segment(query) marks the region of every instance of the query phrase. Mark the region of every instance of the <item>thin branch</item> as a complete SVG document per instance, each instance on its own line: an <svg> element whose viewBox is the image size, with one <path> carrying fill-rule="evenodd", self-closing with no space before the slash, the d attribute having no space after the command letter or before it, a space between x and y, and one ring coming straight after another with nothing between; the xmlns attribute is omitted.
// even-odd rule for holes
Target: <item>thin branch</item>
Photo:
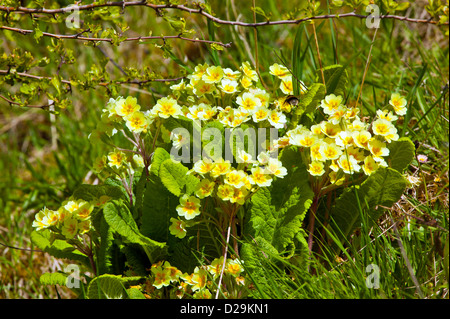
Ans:
<svg viewBox="0 0 450 319"><path fill-rule="evenodd" d="M354 17L364 19L371 17L368 15L364 15L353 12L338 14L330 14L291 20L268 21L255 23L248 23L237 21L231 21L220 19L205 11L202 7L198 6L198 8L190 8L183 5L172 5L168 4L160 5L151 4L146 1L131 1L127 2L121 1L115 2L107 2L102 4L96 3L89 4L78 6L72 6L61 8L52 9L40 8L29 8L21 6L14 8L15 7L0 6L0 11L7 12L8 14L12 12L18 12L30 14L37 13L50 14L52 15L60 13L71 13L76 10L81 11L86 11L93 10L97 8L108 7L119 7L123 10L127 7L140 6L144 6L152 9L159 13L163 9L173 9L187 12L193 14L199 14L204 16L214 22L219 24L232 25L236 25L244 27L255 27L284 24L298 24L302 22L317 19ZM403 16L385 14L380 16L380 19L394 19L402 21L417 23L437 24L440 22L429 19L415 19ZM447 22L441 24L448 25L450 24Z"/></svg>
<svg viewBox="0 0 450 319"><path fill-rule="evenodd" d="M0 95L0 98L4 100L10 104L11 105L17 105L26 107L31 108L41 108L41 109L49 107L53 105L55 105L54 104L53 100L51 103L43 105L22 105L22 103L11 100L6 97L2 95Z"/></svg>
<svg viewBox="0 0 450 319"><path fill-rule="evenodd" d="M180 35L173 35L171 36L148 36L128 37L121 40L123 42L137 41L150 40L162 40L164 41L168 39L180 39L185 41L201 43L213 44L221 46L225 48L230 48L232 43L224 43L216 41L187 38ZM74 35L61 34L57 34L46 32L42 32L42 36L60 39L68 39L84 41L99 42L106 42L113 43L114 40L111 38L87 37L81 35L84 33L89 32L89 30L85 30ZM5 26L0 26L0 29L3 29L19 33L25 35L30 34L36 32L33 30L23 29Z"/></svg>
<svg viewBox="0 0 450 319"><path fill-rule="evenodd" d="M184 78L185 77L178 77L176 78L159 79L137 80L114 81L106 82L101 82L97 84L100 86L107 86L113 83L121 85L119 84L131 84L142 85L151 82L171 82L178 81ZM50 80L53 78L51 77L34 75L23 72L18 72L14 74L21 77L33 78L31 79L42 80ZM61 83L68 84L70 85L74 83L73 82L69 80L63 79L61 79ZM6 70L0 70L0 75L6 75L10 74L10 71Z"/></svg>

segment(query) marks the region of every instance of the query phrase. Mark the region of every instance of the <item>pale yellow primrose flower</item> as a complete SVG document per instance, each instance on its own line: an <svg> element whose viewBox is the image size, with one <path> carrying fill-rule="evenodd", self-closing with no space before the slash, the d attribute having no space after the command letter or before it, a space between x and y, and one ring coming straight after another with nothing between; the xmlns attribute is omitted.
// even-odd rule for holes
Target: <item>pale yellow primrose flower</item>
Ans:
<svg viewBox="0 0 450 319"><path fill-rule="evenodd" d="M180 199L180 205L178 205L176 209L178 213L178 215L183 217L187 220L190 220L194 218L199 215L200 215L200 200L197 198L193 196L189 196L185 194Z"/></svg>
<svg viewBox="0 0 450 319"><path fill-rule="evenodd" d="M405 115L407 111L406 104L407 106L407 101L405 97L402 96L398 93L392 93L389 103L394 109L395 113L398 115Z"/></svg>
<svg viewBox="0 0 450 319"><path fill-rule="evenodd" d="M172 223L169 227L170 234L171 234L181 239L185 237L187 232L186 229L186 222L182 221L183 220L176 219L172 217L171 219L170 217L170 222Z"/></svg>
<svg viewBox="0 0 450 319"><path fill-rule="evenodd" d="M324 113L328 114L332 114L334 110L335 110L341 105L343 100L342 96L337 96L333 94L329 94L331 95L327 95L321 102L320 107L322 107L324 111Z"/></svg>
<svg viewBox="0 0 450 319"><path fill-rule="evenodd" d="M384 142L377 140L379 139L371 138L373 139L369 140L368 145L369 150L373 156L374 160L378 162L382 161L384 156L388 156L389 154L389 150Z"/></svg>
<svg viewBox="0 0 450 319"><path fill-rule="evenodd" d="M125 117L134 113L135 112L140 110L140 106L137 103L137 99L134 97L129 96L125 99L121 99L116 102L115 110L117 115L124 117Z"/></svg>
<svg viewBox="0 0 450 319"><path fill-rule="evenodd" d="M325 172L323 163L318 161L314 161L309 164L309 167L307 171L312 175L315 176L320 176L324 174Z"/></svg>
<svg viewBox="0 0 450 319"><path fill-rule="evenodd" d="M238 82L235 80L231 80L227 78L223 78L219 86L218 85L219 89L225 93L230 94L237 92Z"/></svg>
<svg viewBox="0 0 450 319"><path fill-rule="evenodd" d="M280 88L283 93L287 95L289 95L293 94L293 89L292 76L288 76L284 78L283 78L280 84Z"/></svg>
<svg viewBox="0 0 450 319"><path fill-rule="evenodd" d="M352 155L342 154L339 158L337 162L339 166L344 172L348 174L352 174L356 172L359 172L361 168L358 164L357 161Z"/></svg>
<svg viewBox="0 0 450 319"><path fill-rule="evenodd" d="M127 127L131 132L138 133L142 132L147 130L148 122L148 118L142 112L138 111L137 111L126 117L126 123L125 123Z"/></svg>
<svg viewBox="0 0 450 319"><path fill-rule="evenodd" d="M207 68L205 73L203 74L202 79L205 83L218 83L222 80L224 73L222 67L218 66L211 66Z"/></svg>
<svg viewBox="0 0 450 319"><path fill-rule="evenodd" d="M285 66L275 63L269 67L270 73L280 79L283 79L291 75L291 74L287 68Z"/></svg>
<svg viewBox="0 0 450 319"><path fill-rule="evenodd" d="M281 161L276 158L270 158L267 165L266 166L267 169L270 173L279 178L282 178L287 175L287 169L284 167L283 166Z"/></svg>
<svg viewBox="0 0 450 319"><path fill-rule="evenodd" d="M170 116L175 117L182 116L183 114L180 107L175 99L168 97L163 97L157 101L157 103L151 110L151 112L155 115L166 119L170 117Z"/></svg>
<svg viewBox="0 0 450 319"><path fill-rule="evenodd" d="M197 189L195 192L195 195L201 199L202 199L211 195L214 189L215 185L215 183L214 182L207 179L204 179L198 184Z"/></svg>
<svg viewBox="0 0 450 319"><path fill-rule="evenodd" d="M261 106L261 101L252 94L248 92L246 92L236 98L236 103L241 107L247 111L252 111Z"/></svg>

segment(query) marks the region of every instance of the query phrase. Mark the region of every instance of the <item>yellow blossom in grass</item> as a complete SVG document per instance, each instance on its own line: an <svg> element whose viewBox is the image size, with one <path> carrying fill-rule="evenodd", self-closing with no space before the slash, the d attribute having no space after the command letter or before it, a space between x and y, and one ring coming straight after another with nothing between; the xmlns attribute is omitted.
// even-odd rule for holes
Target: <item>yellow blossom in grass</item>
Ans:
<svg viewBox="0 0 450 319"><path fill-rule="evenodd" d="M349 131L340 131L338 135L335 140L336 145L345 148L352 145L354 143L353 138L353 133Z"/></svg>
<svg viewBox="0 0 450 319"><path fill-rule="evenodd" d="M186 117L192 120L194 120L198 119L198 116L199 112L203 111L206 106L206 104L202 103L198 104L200 105L194 105L188 108L189 112L185 115Z"/></svg>
<svg viewBox="0 0 450 319"><path fill-rule="evenodd" d="M339 124L334 124L330 122L324 121L323 120L320 124L322 130L322 134L323 133L329 137L334 138L336 137L341 130L341 128Z"/></svg>
<svg viewBox="0 0 450 319"><path fill-rule="evenodd" d="M390 134L393 124L390 122L384 119L378 119L373 122L372 127L373 133L376 135L386 136L386 135Z"/></svg>
<svg viewBox="0 0 450 319"><path fill-rule="evenodd" d="M223 78L219 86L218 86L221 91L228 94L232 94L236 92L237 92L238 83L236 80L232 80L225 78Z"/></svg>
<svg viewBox="0 0 450 319"><path fill-rule="evenodd" d="M368 131L363 130L361 131L354 131L352 134L353 140L356 146L360 147L361 148L368 149L368 143L371 138L372 137L370 132Z"/></svg>
<svg viewBox="0 0 450 319"><path fill-rule="evenodd" d="M321 151L321 146L323 142L324 141L320 140L314 144L310 147L310 152L311 160L314 161L325 161L326 159Z"/></svg>
<svg viewBox="0 0 450 319"><path fill-rule="evenodd" d="M295 138L291 144L293 145L305 147L310 147L316 143L318 139L316 135L313 134L309 131L306 130L300 134L296 135Z"/></svg>
<svg viewBox="0 0 450 319"><path fill-rule="evenodd" d="M207 68L205 73L203 74L202 79L205 83L218 83L222 80L224 73L222 67L218 66L211 66Z"/></svg>
<svg viewBox="0 0 450 319"><path fill-rule="evenodd" d="M389 143L393 141L395 141L399 139L399 136L397 132L397 128L396 127L392 125L388 133L389 134L387 134L383 136L385 141Z"/></svg>
<svg viewBox="0 0 450 319"><path fill-rule="evenodd" d="M240 80L240 82L243 88L245 89L249 89L253 84L252 79L247 76L243 76Z"/></svg>
<svg viewBox="0 0 450 319"><path fill-rule="evenodd" d="M191 287L192 291L195 291L203 289L206 285L207 281L207 271L203 268L196 267L192 276L191 279L194 285Z"/></svg>
<svg viewBox="0 0 450 319"><path fill-rule="evenodd" d="M343 105L339 105L336 109L333 110L331 114L329 114L329 118L328 119L331 123L335 124L339 124L341 121L341 120L345 119L345 116L348 110L347 107Z"/></svg>
<svg viewBox="0 0 450 319"><path fill-rule="evenodd" d="M344 116L347 120L350 119L356 118L360 111L360 109L355 107L351 107L347 108L347 111Z"/></svg>
<svg viewBox="0 0 450 319"><path fill-rule="evenodd" d="M320 105L323 109L325 114L331 114L341 105L343 100L342 96L337 96L333 94L331 94L324 97L326 98L322 100Z"/></svg>
<svg viewBox="0 0 450 319"><path fill-rule="evenodd" d="M238 149L237 152L237 156L236 158L238 163L246 163L251 164L255 163L255 159L254 161L252 155L248 153L241 149Z"/></svg>
<svg viewBox="0 0 450 319"><path fill-rule="evenodd" d="M88 202L84 202L86 203L79 205L79 208L73 212L73 215L82 220L84 220L90 217L90 213L93 211L94 207L95 206Z"/></svg>
<svg viewBox="0 0 450 319"><path fill-rule="evenodd" d="M270 158L266 166L266 168L270 174L272 174L277 177L280 178L282 178L287 175L287 169L284 167L283 166L281 161L276 158Z"/></svg>
<svg viewBox="0 0 450 319"><path fill-rule="evenodd" d="M398 115L405 115L407 111L406 104L407 106L407 101L405 97L402 96L398 93L393 93L390 98L389 103L394 109L395 113Z"/></svg>
<svg viewBox="0 0 450 319"><path fill-rule="evenodd" d="M63 235L67 238L65 239L70 239L74 238L78 231L78 222L76 219L72 218L66 218L64 221L61 231L62 231L62 235Z"/></svg>
<svg viewBox="0 0 450 319"><path fill-rule="evenodd" d="M255 108L253 115L252 113L252 118L255 123L263 121L267 119L269 115L269 109L263 106L262 106Z"/></svg>
<svg viewBox="0 0 450 319"><path fill-rule="evenodd" d="M324 174L325 172L323 163L318 161L314 161L309 164L309 167L307 171L312 175L315 176L320 176Z"/></svg>
<svg viewBox="0 0 450 319"><path fill-rule="evenodd" d="M195 195L201 199L202 199L211 195L214 189L215 185L215 183L214 182L209 180L210 179L204 179L198 184L197 189L195 192Z"/></svg>
<svg viewBox="0 0 450 319"><path fill-rule="evenodd" d="M224 265L224 258L222 255L220 258L216 258L212 261L210 265L207 266L207 269L210 274L215 278L219 277L222 269Z"/></svg>
<svg viewBox="0 0 450 319"><path fill-rule="evenodd" d="M134 113L135 112L140 110L140 106L137 103L137 99L133 97L130 96L125 99L121 99L116 102L115 109L117 115L124 117L128 116Z"/></svg>
<svg viewBox="0 0 450 319"><path fill-rule="evenodd" d="M362 166L362 168L365 174L369 176L370 175L377 170L379 166L377 162L373 159L373 157L369 155L364 159L364 163Z"/></svg>
<svg viewBox="0 0 450 319"><path fill-rule="evenodd" d="M259 88L254 88L256 89L250 89L250 93L251 93L257 98L261 101L261 106L263 106L268 107L270 99L270 94L264 90Z"/></svg>
<svg viewBox="0 0 450 319"><path fill-rule="evenodd" d="M388 156L389 154L389 149L387 148L385 143L375 138L371 138L373 139L369 140L368 145L369 150L373 156L374 160L378 162L382 161L384 156Z"/></svg>
<svg viewBox="0 0 450 319"><path fill-rule="evenodd" d="M319 124L315 124L313 125L312 125L310 129L311 133L317 136L319 136L323 134L321 125Z"/></svg>
<svg viewBox="0 0 450 319"><path fill-rule="evenodd" d="M339 166L344 172L348 174L352 174L356 172L359 172L361 168L358 164L357 161L352 155L342 154L339 158L337 162Z"/></svg>
<svg viewBox="0 0 450 319"><path fill-rule="evenodd" d="M377 110L376 113L378 118L380 119L384 119L390 122L396 121L398 118L397 116L393 115L392 111L389 111L385 110L386 111L381 110Z"/></svg>
<svg viewBox="0 0 450 319"><path fill-rule="evenodd" d="M176 236L176 237L181 239L185 237L187 232L186 228L186 224L185 221L173 218L170 218L170 222L173 223L169 226L169 230L170 234Z"/></svg>
<svg viewBox="0 0 450 319"><path fill-rule="evenodd" d="M195 66L194 71L190 76L191 79L198 80L202 79L203 75L205 74L207 69L210 66L206 63L202 64L204 65L198 64L200 65Z"/></svg>
<svg viewBox="0 0 450 319"><path fill-rule="evenodd" d="M152 267L151 270L154 276L154 279L153 286L159 289L164 286L169 286L171 281L171 278L168 271L159 266L160 267Z"/></svg>
<svg viewBox="0 0 450 319"><path fill-rule="evenodd" d="M257 108L261 106L261 101L252 94L248 92L242 94L242 95L237 97L236 102L238 105L247 111L253 111Z"/></svg>
<svg viewBox="0 0 450 319"><path fill-rule="evenodd" d="M287 121L286 116L282 113L276 110L271 110L268 116L268 120L271 125L276 128L280 129L284 127L284 125Z"/></svg>
<svg viewBox="0 0 450 319"><path fill-rule="evenodd" d="M339 158L340 155L341 157L342 151L343 150L334 143L328 143L324 142L326 143L322 143L321 147L319 151L323 154L324 158L328 160L333 160Z"/></svg>
<svg viewBox="0 0 450 319"><path fill-rule="evenodd" d="M225 175L225 181L224 179L225 184L227 184L237 188L243 187L245 185L244 182L246 175L246 173L244 171L240 170L232 170Z"/></svg>
<svg viewBox="0 0 450 319"><path fill-rule="evenodd" d="M202 80L200 80L194 85L193 89L193 93L197 96L199 97L204 95L212 93L215 89L215 88L214 84L210 83L207 83Z"/></svg>
<svg viewBox="0 0 450 319"><path fill-rule="evenodd" d="M244 270L242 264L244 262L237 259L227 259L226 264L225 272L235 277L240 275Z"/></svg>
<svg viewBox="0 0 450 319"><path fill-rule="evenodd" d="M86 233L90 230L91 226L91 221L89 220L82 220L84 221L80 221L78 224L79 233L82 234Z"/></svg>
<svg viewBox="0 0 450 319"><path fill-rule="evenodd" d="M209 158L205 158L205 159L197 161L194 165L193 170L199 174L203 175L208 173L213 169L215 165Z"/></svg>
<svg viewBox="0 0 450 319"><path fill-rule="evenodd" d="M328 174L329 179L330 177L330 183L337 185L342 185L345 180L345 176L342 177L338 179L338 173L335 171L330 171Z"/></svg>
<svg viewBox="0 0 450 319"><path fill-rule="evenodd" d="M233 203L237 203L240 205L244 205L246 197L247 197L248 193L247 187L245 186L241 186L243 187L237 188L233 187L233 193L230 198L230 202Z"/></svg>
<svg viewBox="0 0 450 319"><path fill-rule="evenodd" d="M263 168L262 168L258 166L251 169L252 174L251 177L254 183L260 187L267 187L271 185L272 179L267 169Z"/></svg>
<svg viewBox="0 0 450 319"><path fill-rule="evenodd" d="M190 220L196 217L196 216L200 215L200 200L197 198L193 196L189 196L185 194L180 199L180 205L178 205L176 209L178 214L178 215L183 217L187 220Z"/></svg>
<svg viewBox="0 0 450 319"><path fill-rule="evenodd" d="M210 105L206 105L202 110L198 112L198 119L202 120L203 121L210 120L215 116L217 112L217 108L215 107L211 107Z"/></svg>
<svg viewBox="0 0 450 319"><path fill-rule="evenodd" d="M142 112L138 111L137 111L132 114L126 117L126 125L127 127L131 132L138 133L142 132L147 130L148 122L148 118Z"/></svg>
<svg viewBox="0 0 450 319"><path fill-rule="evenodd" d="M182 91L186 89L186 82L185 84L184 79L183 79L177 84L175 84L170 86L170 90L175 91Z"/></svg>
<svg viewBox="0 0 450 319"><path fill-rule="evenodd" d="M152 108L151 112L156 116L158 116L162 118L177 117L183 115L183 114L180 107L175 99L168 97L164 97L158 100L157 99L157 104Z"/></svg>
<svg viewBox="0 0 450 319"><path fill-rule="evenodd" d="M220 184L217 190L217 195L220 199L224 201L228 201L233 197L234 193L234 187L233 187L230 185L226 184L222 184L221 186Z"/></svg>
<svg viewBox="0 0 450 319"><path fill-rule="evenodd" d="M355 131L361 131L366 130L368 126L367 124L363 122L357 117L350 125L347 125L347 129L354 132Z"/></svg>
<svg viewBox="0 0 450 319"><path fill-rule="evenodd" d="M110 152L107 157L108 159L108 164L111 168L112 167L120 168L125 161L126 161L126 157L124 153L120 151L113 151L115 152Z"/></svg>
<svg viewBox="0 0 450 319"><path fill-rule="evenodd" d="M35 219L33 222L32 227L35 227L38 231L49 227L52 225L51 220L49 217L50 213L51 215L51 210L47 209L48 208L44 208L36 214Z"/></svg>
<svg viewBox="0 0 450 319"><path fill-rule="evenodd" d="M178 281L178 280L182 274L182 272L174 266L173 266L167 261L165 261L163 265L164 270L166 271L169 277L171 282Z"/></svg>
<svg viewBox="0 0 450 319"><path fill-rule="evenodd" d="M229 69L231 68L225 68L224 70L223 68L224 78L231 80L236 80L240 77L241 73L240 71Z"/></svg>
<svg viewBox="0 0 450 319"><path fill-rule="evenodd" d="M365 156L364 154L364 150L357 147L351 146L345 149L345 153L354 157L358 163L364 160Z"/></svg>
<svg viewBox="0 0 450 319"><path fill-rule="evenodd" d="M280 79L283 79L291 75L291 74L287 68L285 66L275 63L269 67L270 73Z"/></svg>
<svg viewBox="0 0 450 319"><path fill-rule="evenodd" d="M283 78L280 84L280 88L283 93L287 95L289 95L293 94L293 89L292 76L288 76L284 78Z"/></svg>
<svg viewBox="0 0 450 319"><path fill-rule="evenodd" d="M258 80L258 76L256 71L252 69L249 62L243 62L240 68L243 74L247 77L252 81L255 82Z"/></svg>
<svg viewBox="0 0 450 319"><path fill-rule="evenodd" d="M215 178L221 175L224 175L231 171L231 164L228 160L224 160L221 158L214 162L214 166L211 172L211 175Z"/></svg>

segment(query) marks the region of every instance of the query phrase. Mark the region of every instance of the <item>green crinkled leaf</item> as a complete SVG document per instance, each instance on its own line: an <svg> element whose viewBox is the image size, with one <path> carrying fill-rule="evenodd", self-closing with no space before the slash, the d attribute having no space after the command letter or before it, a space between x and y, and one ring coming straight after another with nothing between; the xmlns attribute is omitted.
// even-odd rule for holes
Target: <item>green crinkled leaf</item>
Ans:
<svg viewBox="0 0 450 319"><path fill-rule="evenodd" d="M135 288L130 288L126 290L129 297L129 299L146 299L144 295L139 289Z"/></svg>
<svg viewBox="0 0 450 319"><path fill-rule="evenodd" d="M106 204L103 210L104 215L106 222L110 225L112 229L120 235L127 240L132 243L138 244L142 246L151 252L155 250L161 249L165 247L165 243L158 242L147 237L141 234L127 206L121 201L113 200Z"/></svg>
<svg viewBox="0 0 450 319"><path fill-rule="evenodd" d="M127 299L128 297L127 291L122 283L120 276L106 275L102 275L93 279L89 284L87 291L87 295L88 299Z"/></svg>
<svg viewBox="0 0 450 319"><path fill-rule="evenodd" d="M389 166L401 173L407 168L412 161L414 157L415 153L415 148L414 144L410 139L406 137L402 137L396 141L393 141L387 145L390 152L387 161L389 164Z"/></svg>
<svg viewBox="0 0 450 319"><path fill-rule="evenodd" d="M184 192L184 188L186 185L186 189L185 193L189 194L193 192L199 181L197 177L187 174L188 170L183 164L175 162L170 159L163 161L160 167L159 174L162 183L170 192L176 196L180 196Z"/></svg>
<svg viewBox="0 0 450 319"><path fill-rule="evenodd" d="M66 285L66 282L68 275L60 272L56 272L54 273L45 273L40 276L40 283L44 285L59 285L63 286Z"/></svg>
<svg viewBox="0 0 450 319"><path fill-rule="evenodd" d="M150 173L157 175L155 176L159 176L159 170L161 165L165 160L170 159L170 154L163 148L158 147L155 151L152 158L152 163L150 169Z"/></svg>
<svg viewBox="0 0 450 319"><path fill-rule="evenodd" d="M292 120L289 126L289 130L295 128L300 120L301 116L304 114L312 113L317 107L320 102L325 96L326 91L324 85L320 83L314 83L308 88L308 92L302 96L296 109L294 110Z"/></svg>
<svg viewBox="0 0 450 319"><path fill-rule="evenodd" d="M300 159L300 153L298 153L296 148L285 148L282 153L280 159L289 172L284 178L279 178L272 183L271 187L262 188L252 196L251 207L246 214L245 235L251 235L252 238L261 237L281 253L289 246L293 244L294 237L302 228L302 223L306 213L312 203L313 193L309 184L309 177L305 166Z"/></svg>
<svg viewBox="0 0 450 319"><path fill-rule="evenodd" d="M327 95L331 94L335 94L336 96L340 95L344 97L346 92L346 87L348 83L348 74L344 66L340 65L331 65L333 66L325 67L323 71L325 79L326 89L326 93ZM321 79L321 73L319 69L316 73L318 79ZM318 83L322 81L317 80Z"/></svg>
<svg viewBox="0 0 450 319"><path fill-rule="evenodd" d="M342 238L346 238L350 236L356 228L361 225L360 211L359 204L363 214L369 214L368 219L374 222L380 217L383 211L381 208L376 209L376 205L380 205L390 207L399 200L407 185L406 179L397 171L391 168L380 168L371 175L357 188L347 188L342 195L337 199L335 204L332 208L330 214L333 220L332 227L338 236Z"/></svg>
<svg viewBox="0 0 450 319"><path fill-rule="evenodd" d="M33 231L30 236L33 243L38 248L43 251L48 253L53 256L57 258L62 258L76 261L80 261L86 265L90 266L90 263L88 257L77 250L71 245L64 240L58 239L53 239L51 232L47 229L37 231Z"/></svg>
<svg viewBox="0 0 450 319"><path fill-rule="evenodd" d="M112 273L113 271L114 236L113 231L109 224L106 221L102 215L100 222L100 246L98 250L97 257L97 268L98 274Z"/></svg>

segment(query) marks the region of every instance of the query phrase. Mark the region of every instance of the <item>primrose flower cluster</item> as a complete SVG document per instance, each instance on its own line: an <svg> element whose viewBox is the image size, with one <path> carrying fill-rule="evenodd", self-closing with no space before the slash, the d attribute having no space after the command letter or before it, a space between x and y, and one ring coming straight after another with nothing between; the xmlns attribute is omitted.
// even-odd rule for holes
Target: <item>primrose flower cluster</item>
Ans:
<svg viewBox="0 0 450 319"><path fill-rule="evenodd" d="M314 176L321 176L327 173L332 183L342 183L348 174L361 173L370 175L380 167L387 167L385 157L389 155L387 144L399 138L394 122L398 119L398 115L406 115L406 99L395 92L388 101L392 110L377 110L377 115L371 125L361 120L359 116L359 109L345 106L342 97L331 94L326 96L321 102L319 107L327 119L313 125L309 128L299 124L294 129L287 131L285 135L277 141L278 147L285 147L289 145L294 145L309 150L309 165L308 172Z"/></svg>
<svg viewBox="0 0 450 319"><path fill-rule="evenodd" d="M102 207L110 198L107 196L102 196L99 198L90 202L80 199L73 199L71 198L63 202L57 210L51 210L45 207L37 213L32 225L37 230L50 229L53 233L62 235L67 240L73 239L88 232L91 228L91 214L95 208Z"/></svg>
<svg viewBox="0 0 450 319"><path fill-rule="evenodd" d="M213 260L210 265L197 266L191 274L187 273L183 273L178 269L167 261L162 261L152 265L151 269L152 277L152 286L158 289L172 285L177 288L175 294L179 299L186 295L191 295L196 299L208 299L212 297L211 292L215 290L218 285L213 282L218 280L223 270L223 274L229 282L236 286L244 286L245 280L242 275L244 271L241 260L228 258L224 264L224 256ZM147 288L146 290L152 290Z"/></svg>

